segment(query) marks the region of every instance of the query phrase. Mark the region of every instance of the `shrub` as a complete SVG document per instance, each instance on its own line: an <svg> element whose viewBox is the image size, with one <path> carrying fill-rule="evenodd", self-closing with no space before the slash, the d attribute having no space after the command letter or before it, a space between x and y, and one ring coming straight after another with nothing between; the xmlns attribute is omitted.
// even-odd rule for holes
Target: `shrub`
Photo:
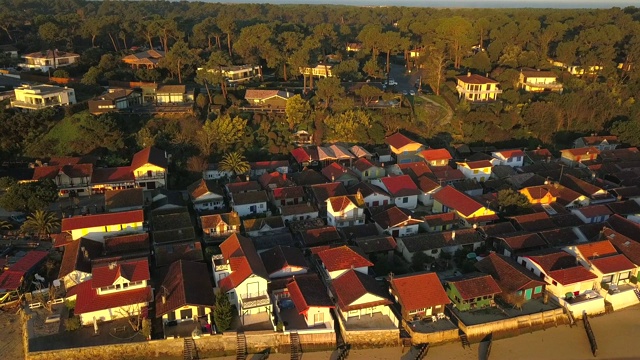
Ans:
<svg viewBox="0 0 640 360"><path fill-rule="evenodd" d="M80 318L77 316L72 316L74 317L68 318L65 322L65 327L66 331L75 331L79 329L80 329L81 325Z"/></svg>

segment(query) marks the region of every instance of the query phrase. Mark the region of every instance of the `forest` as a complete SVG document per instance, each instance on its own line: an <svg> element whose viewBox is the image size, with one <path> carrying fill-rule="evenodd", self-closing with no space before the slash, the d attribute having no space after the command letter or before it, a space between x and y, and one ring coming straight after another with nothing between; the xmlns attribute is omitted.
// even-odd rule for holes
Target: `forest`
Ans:
<svg viewBox="0 0 640 360"><path fill-rule="evenodd" d="M107 115L97 119L83 112L60 114L15 114L5 109L0 115L0 150L3 157L24 156L71 155L88 149L112 155L111 163L124 163L132 151L143 145L157 144L183 155L185 168L195 170L226 152L240 150L250 159L284 155L293 147L288 139L294 130L305 129L314 132L316 142L340 141L369 144L381 143L385 136L402 129L424 139L445 143L509 143L532 147L542 144L556 150L583 133L618 134L623 142L640 146L640 65L640 8L584 9L451 9L301 5L232 4L156 1L0 0L0 44L14 44L22 54L56 48L81 54L79 65L58 70L55 76L76 78L79 91L95 96L109 80L185 83L208 88L197 97L197 108L204 109L210 104L223 106L221 115L203 113L177 121L155 118L147 119ZM221 77L196 70L235 64L258 64L273 78L260 86L279 88L303 84L298 68L320 64L330 54L343 60L334 68L337 77L317 81L313 92L294 97L283 115L248 115L237 110L242 94L236 89L227 89ZM438 125L412 101L400 109L374 110L360 108L355 98L347 96L340 82L384 78L390 63L404 64L411 49L422 49L415 63L425 87L432 89L434 99L452 108L450 123ZM457 99L454 76L469 72L485 75L500 82L500 101L478 106ZM516 86L522 67L555 71L565 90L561 93L526 93ZM132 70L118 60L144 46L167 52L158 69ZM549 59L578 67L602 67L597 74L578 77L550 63ZM358 94L363 103L377 94L366 88ZM55 136L64 122L68 132L82 132L73 136ZM347 52L347 43L361 43L362 51ZM13 60L3 56L0 65L11 66ZM59 144L70 138L75 145Z"/></svg>

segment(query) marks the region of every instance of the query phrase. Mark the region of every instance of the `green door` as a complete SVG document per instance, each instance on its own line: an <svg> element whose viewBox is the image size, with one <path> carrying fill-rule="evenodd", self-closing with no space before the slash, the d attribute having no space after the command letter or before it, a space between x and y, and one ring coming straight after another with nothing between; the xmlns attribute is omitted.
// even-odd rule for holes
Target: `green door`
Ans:
<svg viewBox="0 0 640 360"><path fill-rule="evenodd" d="M525 292L525 300L530 300L532 296L532 289L526 289Z"/></svg>

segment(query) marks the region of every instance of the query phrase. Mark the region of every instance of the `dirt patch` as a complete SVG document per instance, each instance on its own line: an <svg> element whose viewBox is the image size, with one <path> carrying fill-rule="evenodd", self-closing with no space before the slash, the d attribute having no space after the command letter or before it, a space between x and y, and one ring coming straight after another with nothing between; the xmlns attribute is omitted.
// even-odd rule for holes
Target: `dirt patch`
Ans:
<svg viewBox="0 0 640 360"><path fill-rule="evenodd" d="M0 359L24 359L24 353L22 337L22 327L20 315L14 314L8 312L0 311L0 330Z"/></svg>

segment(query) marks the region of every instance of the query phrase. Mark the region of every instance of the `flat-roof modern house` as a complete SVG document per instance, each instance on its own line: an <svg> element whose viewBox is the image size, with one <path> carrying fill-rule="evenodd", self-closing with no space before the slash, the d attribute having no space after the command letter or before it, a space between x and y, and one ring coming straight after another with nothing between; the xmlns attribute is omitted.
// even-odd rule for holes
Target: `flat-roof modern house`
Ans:
<svg viewBox="0 0 640 360"><path fill-rule="evenodd" d="M24 85L15 89L14 90L16 99L11 102L11 107L27 110L38 110L49 107L65 106L77 103L74 89L70 88L51 85Z"/></svg>
<svg viewBox="0 0 640 360"><path fill-rule="evenodd" d="M36 69L46 72L53 68L68 66L79 61L80 55L74 53L55 50L55 52L51 50L46 50L48 51L36 52L24 55L25 62L18 65L20 68Z"/></svg>

